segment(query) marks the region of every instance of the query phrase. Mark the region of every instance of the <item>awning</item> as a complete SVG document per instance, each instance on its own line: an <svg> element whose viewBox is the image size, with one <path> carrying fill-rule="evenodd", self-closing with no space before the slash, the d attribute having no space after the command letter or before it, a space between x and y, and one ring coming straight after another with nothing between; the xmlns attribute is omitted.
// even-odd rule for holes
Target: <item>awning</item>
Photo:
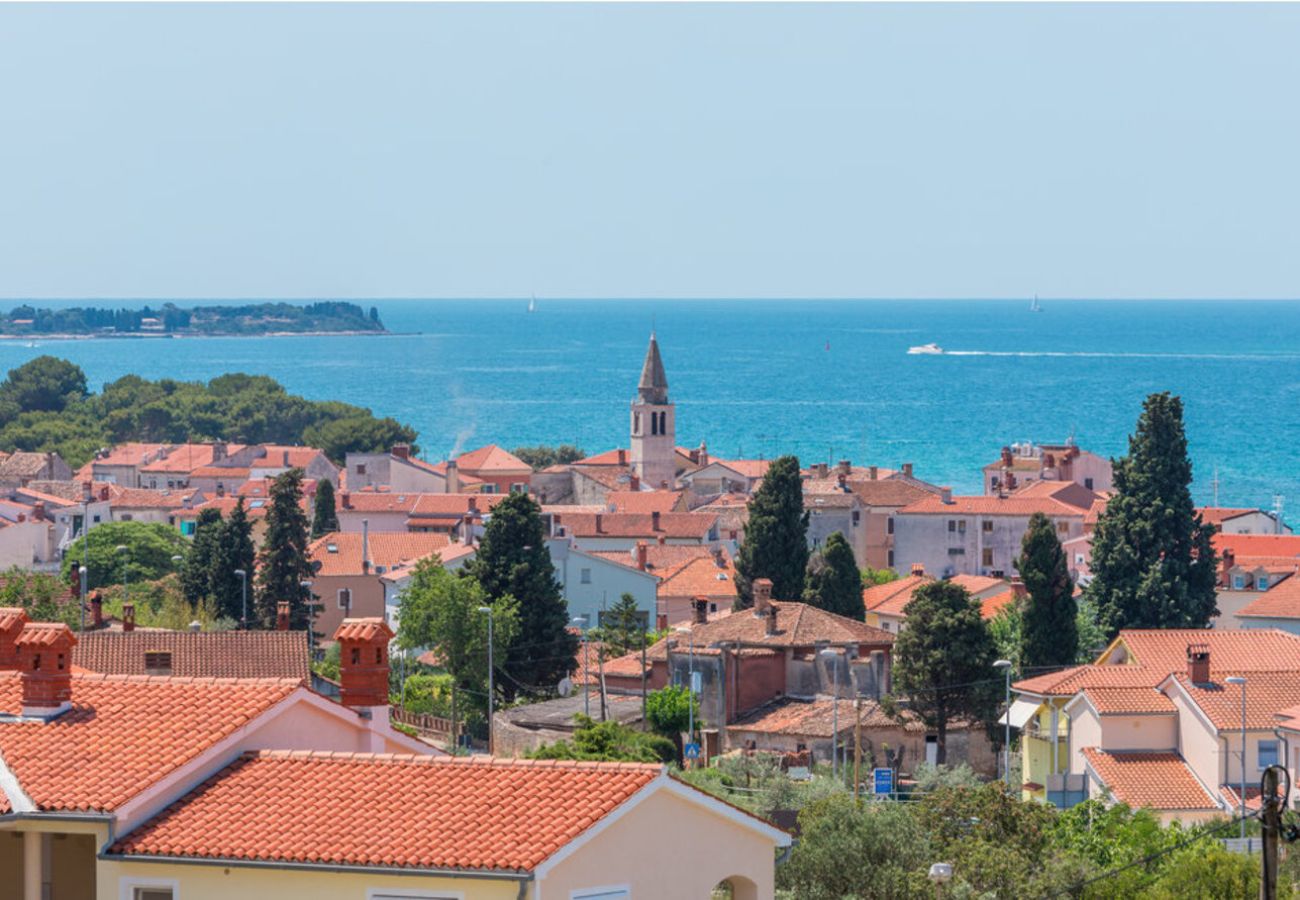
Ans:
<svg viewBox="0 0 1300 900"><path fill-rule="evenodd" d="M1005 726L1009 717L1011 727L1020 730L1032 718L1041 706L1041 702L1020 699L1016 699L1012 704L1007 713L998 720L998 724Z"/></svg>

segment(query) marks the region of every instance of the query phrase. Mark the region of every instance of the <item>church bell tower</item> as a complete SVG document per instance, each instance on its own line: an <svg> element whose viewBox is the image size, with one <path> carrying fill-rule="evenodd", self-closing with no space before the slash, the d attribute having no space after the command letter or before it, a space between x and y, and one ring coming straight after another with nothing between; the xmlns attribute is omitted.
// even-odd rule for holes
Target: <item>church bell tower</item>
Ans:
<svg viewBox="0 0 1300 900"><path fill-rule="evenodd" d="M652 332L641 373L636 397L631 403L631 460L634 471L643 485L656 489L676 487L675 410L668 398L668 385L656 338Z"/></svg>

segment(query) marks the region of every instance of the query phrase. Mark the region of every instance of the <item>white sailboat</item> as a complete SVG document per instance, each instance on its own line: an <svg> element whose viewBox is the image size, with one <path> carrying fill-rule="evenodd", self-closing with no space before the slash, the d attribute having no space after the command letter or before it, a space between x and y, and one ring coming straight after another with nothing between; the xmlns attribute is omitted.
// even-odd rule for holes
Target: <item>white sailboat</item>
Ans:
<svg viewBox="0 0 1300 900"><path fill-rule="evenodd" d="M1038 295L1035 294L1034 298L1028 311L1037 313L1042 312L1042 308L1039 302Z"/></svg>
<svg viewBox="0 0 1300 900"><path fill-rule="evenodd" d="M534 313L536 310L536 301L535 294L531 294L527 309L528 313Z"/></svg>

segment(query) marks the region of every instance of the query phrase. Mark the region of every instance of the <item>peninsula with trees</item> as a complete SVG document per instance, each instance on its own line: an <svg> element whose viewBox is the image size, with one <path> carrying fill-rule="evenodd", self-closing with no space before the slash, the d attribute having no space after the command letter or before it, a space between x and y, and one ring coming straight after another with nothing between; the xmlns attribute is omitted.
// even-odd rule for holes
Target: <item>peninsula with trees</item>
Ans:
<svg viewBox="0 0 1300 900"><path fill-rule="evenodd" d="M137 309L97 307L43 308L22 304L0 315L0 338L45 337L152 337L251 336L347 334L388 334L375 307L364 309L353 302L323 301L304 304L279 302L233 305L210 305L185 308L169 302L155 308L147 305Z"/></svg>

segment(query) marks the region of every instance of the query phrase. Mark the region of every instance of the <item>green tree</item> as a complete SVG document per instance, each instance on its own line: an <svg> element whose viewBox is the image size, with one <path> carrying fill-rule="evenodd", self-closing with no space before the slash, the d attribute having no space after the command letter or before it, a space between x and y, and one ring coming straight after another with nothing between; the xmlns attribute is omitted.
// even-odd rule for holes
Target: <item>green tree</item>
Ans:
<svg viewBox="0 0 1300 900"><path fill-rule="evenodd" d="M888 583L898 579L898 574L893 570L888 568L874 569L868 566L862 569L861 576L864 587L874 586Z"/></svg>
<svg viewBox="0 0 1300 900"><path fill-rule="evenodd" d="M222 518L218 509L207 508L200 511L196 519L191 545L182 567L180 581L182 593L186 601L192 605L199 604L211 596L214 561L217 557L222 527Z"/></svg>
<svg viewBox="0 0 1300 900"><path fill-rule="evenodd" d="M32 621L62 622L77 630L81 623L81 607L78 599L73 595L79 586L70 591L68 583L52 575L24 570L14 566L0 576L0 607L17 607L25 610Z"/></svg>
<svg viewBox="0 0 1300 900"><path fill-rule="evenodd" d="M1183 411L1181 399L1166 392L1147 397L1126 457L1113 461L1114 493L1101 515L1093 536L1091 567L1093 578L1086 591L1097 605L1104 628L1112 635L1124 628L1202 628L1217 614L1215 599L1217 568L1211 539L1216 529L1202 521L1193 504L1189 488L1193 472L1183 426Z"/></svg>
<svg viewBox="0 0 1300 900"><path fill-rule="evenodd" d="M7 380L0 386L0 396L14 404L21 411L59 412L70 404L82 400L87 394L87 384L84 372L73 363L48 355L43 355L9 371Z"/></svg>
<svg viewBox="0 0 1300 900"><path fill-rule="evenodd" d="M748 504L748 518L742 543L735 561L737 600L737 609L749 608L753 605L752 583L755 578L769 578L773 583L773 598L795 600L803 596L804 577L809 555L806 536L808 515L803 506L800 467L796 456L782 456L772 461L759 487Z"/></svg>
<svg viewBox="0 0 1300 900"><path fill-rule="evenodd" d="M624 593L609 611L602 616L602 623L598 633L595 637L603 643L607 654L611 658L618 657L633 651L639 651L645 642L648 626L647 614L640 610L633 595L629 593Z"/></svg>
<svg viewBox="0 0 1300 900"><path fill-rule="evenodd" d="M337 515L335 496L333 485L328 479L323 479L318 482L314 502L311 530L311 537L314 539L339 530L339 521Z"/></svg>
<svg viewBox="0 0 1300 900"><path fill-rule="evenodd" d="M1022 552L1014 562L1027 591L1022 610L1022 619L1020 664L1028 668L1037 668L1072 665L1078 655L1077 608L1073 595L1074 586L1069 574L1067 560L1051 520L1039 511L1030 517L1027 531L1022 540Z"/></svg>
<svg viewBox="0 0 1300 900"><path fill-rule="evenodd" d="M1078 651L1075 662L1079 664L1092 662L1106 646L1108 642L1107 634L1100 624L1096 604L1085 594L1077 600L1076 628Z"/></svg>
<svg viewBox="0 0 1300 900"><path fill-rule="evenodd" d="M366 410L358 410L354 415L333 419L309 426L302 433L302 443L321 449L333 462L341 463L349 452L385 452L397 444L410 444L412 454L418 453L419 449L415 442L417 432L391 418L376 418Z"/></svg>
<svg viewBox="0 0 1300 900"><path fill-rule="evenodd" d="M536 470L541 470L552 465L572 463L587 456L585 451L573 445L567 444L563 444L556 446L549 446L545 445L517 447L510 452Z"/></svg>
<svg viewBox="0 0 1300 900"><path fill-rule="evenodd" d="M837 531L830 535L821 551L813 554L808 563L803 598L806 603L848 618L864 621L865 613L862 578L852 550L842 533Z"/></svg>
<svg viewBox="0 0 1300 900"><path fill-rule="evenodd" d="M178 569L174 556L184 557L190 548L189 540L179 534L177 530L162 523L124 521L99 524L91 529L88 535L73 542L65 552L61 573L66 583L71 583L72 573L83 561L83 541L89 538L88 585L91 589L121 583L125 572L132 586L159 578ZM118 546L127 548L119 553Z"/></svg>
<svg viewBox="0 0 1300 900"><path fill-rule="evenodd" d="M674 757L674 746L663 737L638 731L612 720L599 722L579 713L575 718L577 725L571 742L563 740L542 746L527 755L534 759L550 759L635 762L644 763L671 762Z"/></svg>
<svg viewBox="0 0 1300 900"><path fill-rule="evenodd" d="M685 685L669 685L646 695L646 711L648 723L655 732L672 741L679 755L681 751L681 735L689 730L692 714L697 730L703 725L698 696L694 696Z"/></svg>
<svg viewBox="0 0 1300 900"><path fill-rule="evenodd" d="M219 527L216 550L210 567L210 588L216 609L221 616L239 621L244 617L245 591L249 591L247 599L251 604L255 599L252 582L255 572L255 552L251 525L244 507L244 500L240 496L228 520ZM251 607L247 613L251 617L254 611ZM245 576L238 576L237 571L243 571Z"/></svg>
<svg viewBox="0 0 1300 900"><path fill-rule="evenodd" d="M256 618L262 628L275 628L278 602L290 602L290 627L296 630L311 627L312 617L310 606L312 599L310 588L303 585L313 574L307 554L308 526L306 515L301 507L303 470L294 468L274 478L269 491L270 504L266 518L267 524L264 541L259 556L259 565L257 573Z"/></svg>
<svg viewBox="0 0 1300 900"><path fill-rule="evenodd" d="M518 601L519 629L502 668L505 676L501 689L508 700L522 692L548 692L573 669L579 639L568 630L569 616L546 544L546 535L539 506L525 493L512 493L495 506L488 521L477 556L467 567L467 574L477 580L486 596L495 600L511 596Z"/></svg>
<svg viewBox="0 0 1300 900"><path fill-rule="evenodd" d="M895 691L907 699L909 708L929 727L937 731L937 764L945 764L948 723L961 719L985 722L992 718L1000 693L998 673L992 668L995 650L993 640L981 616L981 604L962 587L947 581L935 581L919 587L906 608L907 624L895 643L893 657L893 676Z"/></svg>

